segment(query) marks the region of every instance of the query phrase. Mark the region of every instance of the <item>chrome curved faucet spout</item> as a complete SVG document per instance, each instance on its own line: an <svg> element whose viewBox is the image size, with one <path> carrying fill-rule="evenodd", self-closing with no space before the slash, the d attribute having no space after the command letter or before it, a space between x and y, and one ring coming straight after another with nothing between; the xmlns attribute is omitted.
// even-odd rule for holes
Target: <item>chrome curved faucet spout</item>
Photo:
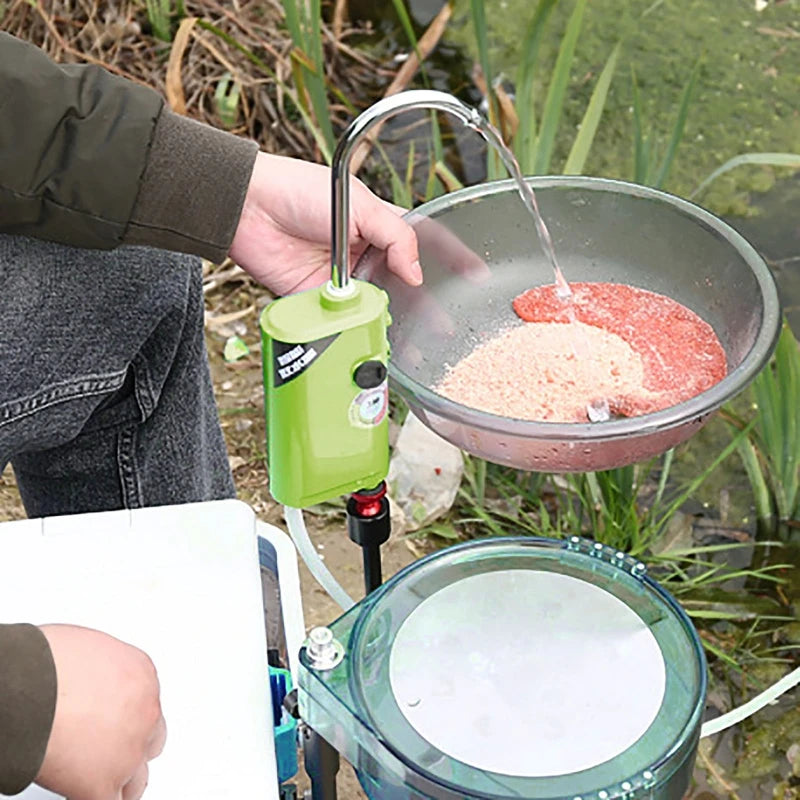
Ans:
<svg viewBox="0 0 800 800"><path fill-rule="evenodd" d="M349 251L349 202L350 186L349 175L351 158L357 146L375 125L403 111L415 109L432 109L451 113L467 125L485 135L485 123L478 111L449 94L432 90L409 90L382 99L360 114L347 128L338 144L332 160L332 255L331 286L335 292L347 291L350 278Z"/></svg>

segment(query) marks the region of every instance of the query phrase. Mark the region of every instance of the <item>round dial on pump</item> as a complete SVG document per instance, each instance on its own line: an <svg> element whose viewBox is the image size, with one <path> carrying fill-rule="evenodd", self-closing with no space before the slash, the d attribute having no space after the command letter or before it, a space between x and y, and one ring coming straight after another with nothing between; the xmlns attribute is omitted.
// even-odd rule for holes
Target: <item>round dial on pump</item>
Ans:
<svg viewBox="0 0 800 800"><path fill-rule="evenodd" d="M374 360L368 360L360 364L354 371L353 378L357 386L363 389L369 389L378 387L385 381L387 374L387 369L385 364L380 361Z"/></svg>

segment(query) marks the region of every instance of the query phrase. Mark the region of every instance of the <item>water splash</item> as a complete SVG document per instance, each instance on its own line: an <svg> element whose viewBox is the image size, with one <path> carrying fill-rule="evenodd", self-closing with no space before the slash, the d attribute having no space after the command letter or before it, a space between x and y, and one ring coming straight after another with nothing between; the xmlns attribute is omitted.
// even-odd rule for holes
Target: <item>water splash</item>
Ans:
<svg viewBox="0 0 800 800"><path fill-rule="evenodd" d="M516 183L521 199L534 220L539 242L553 270L557 297L567 304L567 314L570 324L576 324L575 344L572 355L583 360L591 358L591 354L585 334L578 326L574 303L574 294L559 265L550 233L541 214L534 191L525 179L518 162L512 152L505 144L499 132L475 110L468 125L480 135L496 150L509 173ZM593 401L586 406L587 417L591 423L610 421L611 417L609 405L605 397Z"/></svg>
<svg viewBox="0 0 800 800"><path fill-rule="evenodd" d="M534 220L540 244L553 270L557 296L563 300L572 300L573 293L559 266L551 236L540 211L536 197L534 192L526 180L513 153L505 144L498 130L476 112L470 126L478 133L496 150L509 173L516 183L521 199Z"/></svg>

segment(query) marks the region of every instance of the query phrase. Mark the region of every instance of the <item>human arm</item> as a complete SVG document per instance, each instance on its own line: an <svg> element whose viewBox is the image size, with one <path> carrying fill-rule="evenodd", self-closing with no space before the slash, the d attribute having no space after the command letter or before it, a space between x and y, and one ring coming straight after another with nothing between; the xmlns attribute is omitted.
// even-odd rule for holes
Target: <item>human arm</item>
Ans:
<svg viewBox="0 0 800 800"><path fill-rule="evenodd" d="M56 673L51 651L45 635L34 625L0 625L0 794L15 795L33 781L43 761L54 714L56 698Z"/></svg>
<svg viewBox="0 0 800 800"><path fill-rule="evenodd" d="M71 800L137 800L147 784L147 762L159 753L164 743L166 731L159 700L159 683L151 660L136 648L100 632L69 625L1 625L0 636L0 794L15 794L33 781Z"/></svg>
<svg viewBox="0 0 800 800"><path fill-rule="evenodd" d="M93 66L55 65L40 49L0 32L0 232L22 234L83 247L109 249L122 244L139 244L196 254L220 263L228 253L263 284L280 293L321 282L329 268L330 199L330 170L299 160L257 153L257 144L170 112L157 93ZM420 281L414 232L399 217L400 210L380 200L358 181L353 181L351 243L356 257L370 244L386 250L393 269L412 284Z"/></svg>
<svg viewBox="0 0 800 800"><path fill-rule="evenodd" d="M196 254L220 262L225 256L237 221L257 151L256 144L172 113L157 92L116 76L96 66L55 64L37 47L0 32L0 232L21 234L87 248L110 249L121 244L143 244Z"/></svg>

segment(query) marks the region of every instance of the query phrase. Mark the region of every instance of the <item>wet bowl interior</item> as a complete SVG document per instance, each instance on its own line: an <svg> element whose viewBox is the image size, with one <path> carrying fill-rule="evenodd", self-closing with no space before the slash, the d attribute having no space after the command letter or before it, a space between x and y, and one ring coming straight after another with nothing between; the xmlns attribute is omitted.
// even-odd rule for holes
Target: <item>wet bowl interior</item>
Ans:
<svg viewBox="0 0 800 800"><path fill-rule="evenodd" d="M582 471L611 468L648 459L684 441L704 424L711 413L742 390L768 361L779 333L781 314L775 283L765 263L739 234L702 208L664 193L636 185L598 179L568 177L530 179L567 280L623 283L667 295L691 309L712 325L727 354L728 375L715 386L687 401L652 414L600 423L555 423L524 421L483 412L446 399L434 390L446 370L482 342L519 321L510 304L516 295L534 286L553 282L553 274L536 237L534 225L511 181L492 182L451 193L423 205L407 215L417 229L425 282L420 288L407 287L387 270L384 256L376 250L366 252L354 274L386 289L390 296L390 378L415 415L438 434L466 451L492 461L531 471Z"/></svg>

